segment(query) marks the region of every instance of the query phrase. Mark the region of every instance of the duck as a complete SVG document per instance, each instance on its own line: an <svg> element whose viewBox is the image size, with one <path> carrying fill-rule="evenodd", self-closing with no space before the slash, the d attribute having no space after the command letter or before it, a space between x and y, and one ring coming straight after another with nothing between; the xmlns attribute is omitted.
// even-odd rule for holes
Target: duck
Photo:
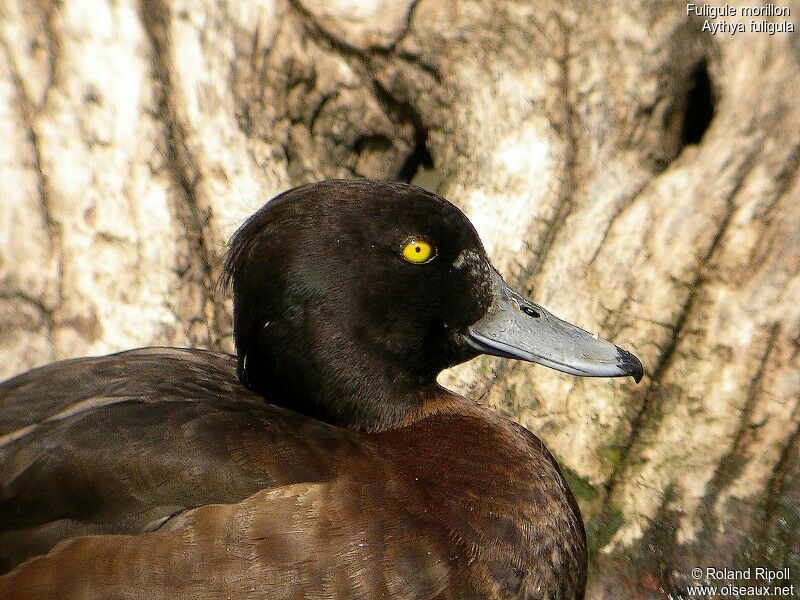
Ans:
<svg viewBox="0 0 800 600"><path fill-rule="evenodd" d="M299 599L578 599L584 596L587 567L586 538L578 506L554 457L533 432L436 383L441 371L484 354L531 362L577 376L643 378L643 364L630 352L559 318L511 288L492 265L475 228L457 207L435 193L409 184L360 180L329 180L292 188L266 203L233 235L224 265L224 283L232 288L235 355L199 349L156 347L54 362L0 382L0 597L7 599L176 598Z"/></svg>

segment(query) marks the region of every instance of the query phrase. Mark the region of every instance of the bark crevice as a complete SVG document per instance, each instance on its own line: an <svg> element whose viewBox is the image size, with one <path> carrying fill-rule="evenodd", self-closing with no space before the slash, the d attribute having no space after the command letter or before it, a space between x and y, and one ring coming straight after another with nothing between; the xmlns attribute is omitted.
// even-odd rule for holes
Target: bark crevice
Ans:
<svg viewBox="0 0 800 600"><path fill-rule="evenodd" d="M200 180L200 167L189 146L186 129L178 113L182 101L176 95L173 68L170 58L172 46L169 32L171 15L168 5L164 0L152 0L141 5L141 18L151 49L151 66L154 79L159 88L157 92L158 117L164 129L166 163L178 188L173 209L184 231L185 239L190 240L195 267L189 267L187 274L195 268L199 271L197 291L203 295L204 319L194 322L202 324L205 336L196 342L213 349L219 347L220 335L215 333L218 322L224 322L224 301L214 266L218 261L206 238L212 212L201 199L201 193L198 188Z"/></svg>

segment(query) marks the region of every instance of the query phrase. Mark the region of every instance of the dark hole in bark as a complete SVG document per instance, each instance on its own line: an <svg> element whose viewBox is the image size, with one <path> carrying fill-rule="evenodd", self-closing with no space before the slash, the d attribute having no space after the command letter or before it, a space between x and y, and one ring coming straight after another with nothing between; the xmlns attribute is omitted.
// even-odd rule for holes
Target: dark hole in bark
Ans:
<svg viewBox="0 0 800 600"><path fill-rule="evenodd" d="M356 154L361 154L365 152L386 151L392 147L391 139L383 135L366 135L358 138L354 143L353 148Z"/></svg>
<svg viewBox="0 0 800 600"><path fill-rule="evenodd" d="M427 147L427 136L423 134L418 137L415 147L399 171L396 180L410 183L417 173L420 168L429 169L433 169L433 159Z"/></svg>
<svg viewBox="0 0 800 600"><path fill-rule="evenodd" d="M687 97L686 110L681 131L681 140L682 146L699 143L709 126L714 116L714 97L711 80L709 75L707 63L704 59L696 68L691 78L689 90Z"/></svg>

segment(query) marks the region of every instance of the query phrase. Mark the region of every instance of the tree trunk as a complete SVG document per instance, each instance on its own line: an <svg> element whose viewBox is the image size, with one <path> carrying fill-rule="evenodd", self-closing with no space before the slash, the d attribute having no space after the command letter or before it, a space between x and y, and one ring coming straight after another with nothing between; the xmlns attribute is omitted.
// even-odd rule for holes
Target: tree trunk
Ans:
<svg viewBox="0 0 800 600"><path fill-rule="evenodd" d="M737 17L687 15L687 5L671 1L485 2L462 0L261 0L248 3L176 0L2 0L0 12L0 376L62 358L154 344L185 345L231 350L230 305L217 283L226 239L243 219L276 193L302 182L334 176L413 180L450 198L470 215L498 269L547 308L638 353L648 373L642 384L574 378L522 363L478 360L445 374L444 381L519 421L541 437L563 465L587 522L593 565L588 598L665 598L693 582L692 568L788 567L796 585L800 576L800 138L800 36L751 32L765 17L741 17L742 2ZM799 1L768 22L798 24ZM709 25L743 23L746 32L703 31Z"/></svg>

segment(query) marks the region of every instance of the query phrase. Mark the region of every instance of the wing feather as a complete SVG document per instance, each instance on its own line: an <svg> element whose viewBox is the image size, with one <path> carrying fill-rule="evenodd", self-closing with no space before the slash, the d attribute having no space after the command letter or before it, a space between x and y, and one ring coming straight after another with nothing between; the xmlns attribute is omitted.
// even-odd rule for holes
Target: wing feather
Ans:
<svg viewBox="0 0 800 600"><path fill-rule="evenodd" d="M156 531L137 535L96 535L70 539L56 546L49 554L31 559L0 579L0 597L15 600L42 598L84 600L104 598L226 598L289 600L299 598L324 600L382 598L421 600L445 597L451 568L439 551L429 529L401 510L393 513L392 523L377 530L374 510L352 510L341 503L352 482L339 481L323 483L300 483L257 492L236 504L211 504L177 514ZM371 505L377 490L361 502L361 508ZM384 537L393 541L389 547L382 542Z"/></svg>
<svg viewBox="0 0 800 600"><path fill-rule="evenodd" d="M70 536L92 533L138 533L179 510L212 503L235 503L259 490L301 482L316 482L329 477L340 449L352 443L349 433L268 404L237 382L234 357L193 350L150 348L104 357L73 360L53 364L0 383L0 573Z"/></svg>

